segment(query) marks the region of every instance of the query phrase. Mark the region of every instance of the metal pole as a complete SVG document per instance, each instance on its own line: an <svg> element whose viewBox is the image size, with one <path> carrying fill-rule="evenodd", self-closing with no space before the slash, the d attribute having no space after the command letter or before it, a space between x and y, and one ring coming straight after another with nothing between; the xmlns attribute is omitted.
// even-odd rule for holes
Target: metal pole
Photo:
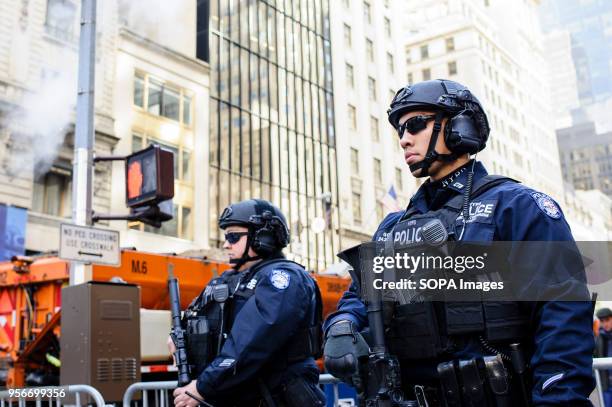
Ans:
<svg viewBox="0 0 612 407"><path fill-rule="evenodd" d="M93 149L95 135L94 124L95 55L96 25L96 0L82 0L81 9L81 26L79 52L79 63L78 88L74 145L73 178L72 205L72 220L75 225L91 226L92 207ZM91 265L72 262L70 273L70 285L80 284L91 280L92 276Z"/></svg>

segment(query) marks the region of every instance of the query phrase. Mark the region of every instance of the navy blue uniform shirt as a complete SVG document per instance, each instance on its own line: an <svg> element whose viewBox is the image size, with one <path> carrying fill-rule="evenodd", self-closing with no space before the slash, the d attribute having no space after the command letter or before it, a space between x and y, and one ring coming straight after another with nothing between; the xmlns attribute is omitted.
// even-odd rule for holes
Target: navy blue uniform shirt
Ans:
<svg viewBox="0 0 612 407"><path fill-rule="evenodd" d="M255 290L249 298L235 296L230 317L231 329L218 355L200 375L197 380L197 391L207 399L220 400L236 400L253 398L259 395L258 379L263 379L272 391L282 380L292 376L303 376L308 382L318 382L318 369L312 357L289 365L284 364L282 358L287 358L286 349L287 342L298 329L308 326L315 311L316 302L314 281L302 267L289 261L282 261L263 266L250 281L244 281L246 290Z"/></svg>
<svg viewBox="0 0 612 407"><path fill-rule="evenodd" d="M533 342L529 347L533 350L530 361L533 377L532 397L535 405L591 405L587 398L595 386L592 371L592 358L594 343L592 328L592 303L581 301L551 301L529 303ZM463 241L573 241L570 228L557 204L549 197L518 183L506 182L492 188L473 199L471 205L493 205L489 215L467 224L463 237ZM462 193L467 184L467 175L472 164L470 163L440 181L424 183L411 199L409 208L415 207L421 213L438 209L451 198ZM325 331L337 320L350 320L359 331L367 326L366 307L359 297L354 283L338 303L338 310L329 316L324 325ZM401 367L403 375L416 383L424 377L436 377L436 361L429 364L423 362ZM384 241L404 212L390 213L382 222L373 237L374 241ZM453 358L464 359L488 354L475 340L453 354ZM474 181L488 174L481 162L476 162L474 168ZM572 271L557 270L557 272L572 275Z"/></svg>

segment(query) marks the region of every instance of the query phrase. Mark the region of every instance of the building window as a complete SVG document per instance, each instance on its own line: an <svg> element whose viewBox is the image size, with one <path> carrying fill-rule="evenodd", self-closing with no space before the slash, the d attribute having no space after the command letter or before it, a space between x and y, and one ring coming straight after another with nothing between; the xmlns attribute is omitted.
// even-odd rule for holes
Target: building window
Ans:
<svg viewBox="0 0 612 407"><path fill-rule="evenodd" d="M375 183L382 184L383 180L382 173L382 163L380 159L374 158L374 179Z"/></svg>
<svg viewBox="0 0 612 407"><path fill-rule="evenodd" d="M187 90L172 86L143 73L137 72L134 77L133 102L134 106L144 108L151 114L164 117L181 123L186 126L190 126L192 121L192 97Z"/></svg>
<svg viewBox="0 0 612 407"><path fill-rule="evenodd" d="M457 74L457 65L456 61L452 61L448 63L448 71L449 75L453 75Z"/></svg>
<svg viewBox="0 0 612 407"><path fill-rule="evenodd" d="M353 173L353 175L358 175L359 173L359 151L355 148L351 147L351 169Z"/></svg>
<svg viewBox="0 0 612 407"><path fill-rule="evenodd" d="M179 121L179 107L180 99L179 90L169 87L158 81L151 79L149 82L148 107L147 109L149 113L161 116L174 120Z"/></svg>
<svg viewBox="0 0 612 407"><path fill-rule="evenodd" d="M366 38L366 54L368 61L373 62L374 62L374 51L373 42L369 39Z"/></svg>
<svg viewBox="0 0 612 407"><path fill-rule="evenodd" d="M430 80L431 78L431 70L428 68L422 70L422 77L424 81L426 80Z"/></svg>
<svg viewBox="0 0 612 407"><path fill-rule="evenodd" d="M344 6L345 9L349 9L350 7L350 0L343 0Z"/></svg>
<svg viewBox="0 0 612 407"><path fill-rule="evenodd" d="M356 130L357 128L356 109L353 105L348 105L348 112L349 128L352 130Z"/></svg>
<svg viewBox="0 0 612 407"><path fill-rule="evenodd" d="M490 5L490 0L484 0L484 3L485 7L491 6Z"/></svg>
<svg viewBox="0 0 612 407"><path fill-rule="evenodd" d="M134 80L134 90L133 101L134 105L139 107L144 108L145 79L143 74L139 74L141 73L136 73Z"/></svg>
<svg viewBox="0 0 612 407"><path fill-rule="evenodd" d="M74 25L76 14L76 5L70 0L47 0L47 6L45 28L49 34L56 38L67 41L72 41L74 37Z"/></svg>
<svg viewBox="0 0 612 407"><path fill-rule="evenodd" d="M375 142L379 142L380 141L379 128L379 122L377 118L371 115L370 120L370 124L372 137Z"/></svg>
<svg viewBox="0 0 612 407"><path fill-rule="evenodd" d="M376 81L374 78L370 77L368 79L368 84L369 96L370 100L371 100L375 101L377 96L376 89Z"/></svg>
<svg viewBox="0 0 612 407"><path fill-rule="evenodd" d="M453 37L450 37L445 40L446 45L446 51L449 52L453 51L455 50L455 46L454 39Z"/></svg>
<svg viewBox="0 0 612 407"><path fill-rule="evenodd" d="M408 48L406 50L406 64L408 65L412 63L412 57L411 50L412 49Z"/></svg>
<svg viewBox="0 0 612 407"><path fill-rule="evenodd" d="M150 136L138 134L132 134L132 151L134 152L143 149L152 144L157 144L174 154L174 172L175 180L185 182L191 182L193 161L192 158L192 152L185 146L182 143L178 145L173 145L169 143Z"/></svg>
<svg viewBox="0 0 612 407"><path fill-rule="evenodd" d="M361 199L361 194L353 191L352 195L353 213L353 218L355 223L360 224L362 220Z"/></svg>
<svg viewBox="0 0 612 407"><path fill-rule="evenodd" d="M364 7L364 18L367 24L371 24L372 22L371 7L369 3L367 2L365 2L363 3Z"/></svg>
<svg viewBox="0 0 612 407"><path fill-rule="evenodd" d="M387 53L387 59L388 69L391 74L394 74L394 59L392 54L391 53Z"/></svg>
<svg viewBox="0 0 612 407"><path fill-rule="evenodd" d="M421 59L425 59L429 58L429 51L427 43L426 45L422 45L420 48Z"/></svg>
<svg viewBox="0 0 612 407"><path fill-rule="evenodd" d="M391 22L389 18L385 16L384 21L384 29L387 37L390 38L391 38L392 34L391 29Z"/></svg>
<svg viewBox="0 0 612 407"><path fill-rule="evenodd" d="M397 92L392 89L389 89L389 103L391 103L391 102L394 98L396 93Z"/></svg>
<svg viewBox="0 0 612 407"><path fill-rule="evenodd" d="M413 73L411 72L409 72L407 76L408 84L412 84L413 82Z"/></svg>
<svg viewBox="0 0 612 407"><path fill-rule="evenodd" d="M183 100L182 113L183 111L182 119L182 123L187 126L191 126L191 113L192 97L187 95L183 94Z"/></svg>
<svg viewBox="0 0 612 407"><path fill-rule="evenodd" d="M348 87L353 88L355 87L354 76L354 70L353 66L347 63L346 66L346 76Z"/></svg>
<svg viewBox="0 0 612 407"><path fill-rule="evenodd" d="M402 180L403 180L402 174L402 170L400 168L396 168L395 171L395 180L397 187L398 190L402 190L403 188L403 184Z"/></svg>
<svg viewBox="0 0 612 407"><path fill-rule="evenodd" d="M348 47L352 47L352 33L350 25L344 24L344 41L346 46Z"/></svg>
<svg viewBox="0 0 612 407"><path fill-rule="evenodd" d="M67 163L62 167L53 166L48 172L35 179L33 184L32 205L32 211L60 217L69 217L71 213L71 196L72 180L71 171L67 169L70 165Z"/></svg>

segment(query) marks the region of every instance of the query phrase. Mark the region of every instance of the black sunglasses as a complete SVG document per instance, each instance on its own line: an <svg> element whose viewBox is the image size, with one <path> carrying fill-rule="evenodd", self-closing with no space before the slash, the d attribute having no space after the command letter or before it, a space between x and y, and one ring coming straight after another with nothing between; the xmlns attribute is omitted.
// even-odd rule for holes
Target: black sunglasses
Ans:
<svg viewBox="0 0 612 407"><path fill-rule="evenodd" d="M248 235L248 232L228 232L226 233L225 234L225 239L228 243L233 244L237 243L240 239L243 235L244 236Z"/></svg>
<svg viewBox="0 0 612 407"><path fill-rule="evenodd" d="M404 124L399 125L397 129L400 140L406 130L412 135L415 135L427 127L427 122L435 119L436 115L419 115L410 118L403 123Z"/></svg>

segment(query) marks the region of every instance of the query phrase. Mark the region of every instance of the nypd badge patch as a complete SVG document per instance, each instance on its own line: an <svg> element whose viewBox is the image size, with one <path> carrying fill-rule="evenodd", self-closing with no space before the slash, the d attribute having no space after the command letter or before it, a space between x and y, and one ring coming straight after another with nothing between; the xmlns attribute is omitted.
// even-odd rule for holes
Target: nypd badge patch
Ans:
<svg viewBox="0 0 612 407"><path fill-rule="evenodd" d="M543 193L538 192L534 192L530 195L536 202L539 208L548 216L554 219L558 219L561 218L561 212L559 208L552 198L547 195Z"/></svg>
<svg viewBox="0 0 612 407"><path fill-rule="evenodd" d="M289 286L290 278L289 273L283 270L276 269L271 272L270 278L272 285L276 288L280 290L284 290Z"/></svg>

